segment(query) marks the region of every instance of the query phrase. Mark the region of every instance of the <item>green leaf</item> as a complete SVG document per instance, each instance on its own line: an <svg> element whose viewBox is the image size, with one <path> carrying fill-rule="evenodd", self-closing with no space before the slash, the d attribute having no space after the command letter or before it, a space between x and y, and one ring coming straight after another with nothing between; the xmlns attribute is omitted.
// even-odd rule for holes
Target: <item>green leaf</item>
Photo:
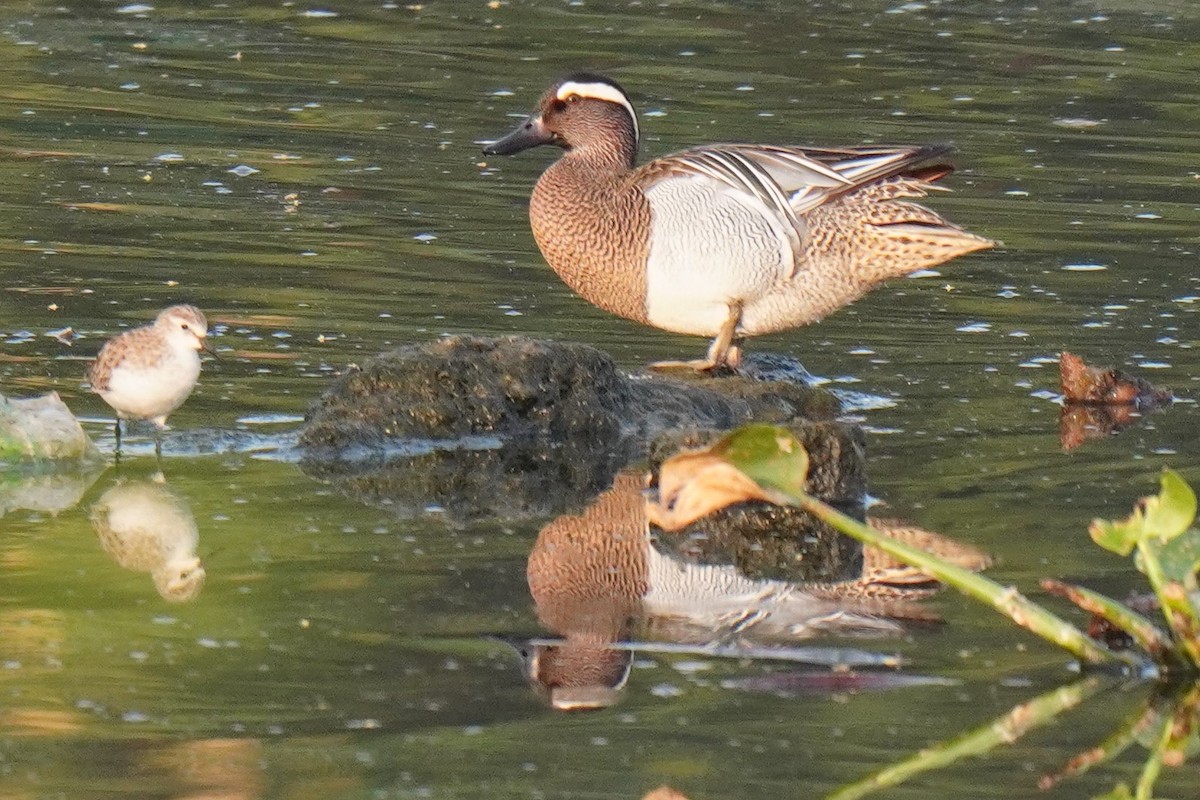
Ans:
<svg viewBox="0 0 1200 800"><path fill-rule="evenodd" d="M1156 548L1164 576L1171 580L1179 582L1190 592L1198 591L1196 573L1200 565L1200 529L1190 528L1182 534Z"/></svg>
<svg viewBox="0 0 1200 800"><path fill-rule="evenodd" d="M1156 537L1146 537L1138 546L1138 566L1146 576L1159 602L1163 615L1175 639L1195 669L1200 671L1200 611L1189 588L1196 586L1196 581L1192 569L1195 563L1195 536L1177 537L1167 543ZM1166 556L1171 557L1171 566L1168 572Z"/></svg>
<svg viewBox="0 0 1200 800"><path fill-rule="evenodd" d="M1145 519L1144 526L1146 535L1155 536L1165 542L1183 534L1190 526L1196 517L1197 509L1197 498L1190 486L1173 470L1165 469L1160 480L1161 489L1158 496L1145 499Z"/></svg>
<svg viewBox="0 0 1200 800"><path fill-rule="evenodd" d="M1093 541L1108 550L1126 557L1139 542L1151 538L1166 542L1185 533L1195 518L1197 510L1197 501L1194 492L1178 474L1168 469L1162 473L1160 494L1143 499L1127 519L1116 521L1095 519L1089 529Z"/></svg>
<svg viewBox="0 0 1200 800"><path fill-rule="evenodd" d="M1136 509L1127 520L1113 521L1098 519L1093 520L1089 529L1090 536L1095 543L1104 548L1123 557L1129 555L1142 537L1144 532L1143 526L1144 518L1140 509Z"/></svg>
<svg viewBox="0 0 1200 800"><path fill-rule="evenodd" d="M723 438L712 448L711 453L725 460L763 487L776 489L794 498L803 494L809 466L808 455L802 443L785 427L757 424L742 427Z"/></svg>

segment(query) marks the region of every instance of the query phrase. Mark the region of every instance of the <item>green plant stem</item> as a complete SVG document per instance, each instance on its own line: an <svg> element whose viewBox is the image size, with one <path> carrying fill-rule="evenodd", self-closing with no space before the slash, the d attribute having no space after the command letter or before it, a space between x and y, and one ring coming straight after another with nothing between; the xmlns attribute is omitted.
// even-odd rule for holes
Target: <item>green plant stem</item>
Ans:
<svg viewBox="0 0 1200 800"><path fill-rule="evenodd" d="M948 563L930 554L880 534L813 497L804 495L794 500L799 506L843 533L921 570L933 578L989 605L1007 616L1020 626L1069 651L1082 661L1092 664L1122 663L1141 672L1147 665L1144 660L1132 652L1113 652L1095 642L1073 625L1026 598L1014 587L1006 587L985 577Z"/></svg>
<svg viewBox="0 0 1200 800"><path fill-rule="evenodd" d="M1176 633L1181 646L1195 669L1200 669L1200 642L1196 637L1196 628L1200 614L1181 583L1170 580L1165 574L1154 546L1140 541L1137 548L1142 569L1160 602L1163 613L1169 627Z"/></svg>
<svg viewBox="0 0 1200 800"><path fill-rule="evenodd" d="M1165 672L1175 672L1188 669L1187 663L1166 632L1161 629L1151 620L1121 603L1101 594L1083 587L1051 579L1042 579L1041 586L1046 591L1069 600L1085 611L1100 617L1127 634L1160 665Z"/></svg>
<svg viewBox="0 0 1200 800"><path fill-rule="evenodd" d="M1042 776L1038 783L1039 790L1047 791L1066 778L1080 775L1097 765L1113 761L1137 741L1145 732L1161 722L1162 713L1154 707L1154 703L1149 701L1124 721L1119 728L1098 745L1074 757L1058 772Z"/></svg>
<svg viewBox="0 0 1200 800"><path fill-rule="evenodd" d="M1110 683L1093 677L1065 687L1059 687L1028 702L1018 705L1005 714L978 728L946 743L923 750L912 757L887 767L872 775L841 788L827 796L826 800L857 800L875 791L897 785L920 773L944 767L967 757L982 755L999 746L1011 744L1029 731L1050 721L1063 712L1075 707Z"/></svg>
<svg viewBox="0 0 1200 800"><path fill-rule="evenodd" d="M1172 719L1170 715L1164 715L1162 729L1140 774L1135 793L1136 800L1153 800L1153 792L1154 786L1161 772L1163 764L1163 755L1172 737Z"/></svg>

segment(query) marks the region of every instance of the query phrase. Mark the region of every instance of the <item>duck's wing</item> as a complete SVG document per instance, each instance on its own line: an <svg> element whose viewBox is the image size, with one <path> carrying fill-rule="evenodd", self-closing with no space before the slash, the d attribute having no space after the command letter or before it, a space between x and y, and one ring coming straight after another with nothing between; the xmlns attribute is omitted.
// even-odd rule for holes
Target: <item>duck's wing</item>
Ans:
<svg viewBox="0 0 1200 800"><path fill-rule="evenodd" d="M824 148L732 145L769 173L787 195L789 204L797 214L803 214L839 195L878 181L896 177L912 178L927 186L952 171L953 167L943 159L954 149L945 143L921 146Z"/></svg>
<svg viewBox="0 0 1200 800"><path fill-rule="evenodd" d="M742 195L782 223L779 227L789 240L797 261L807 232L804 214L841 195L877 181L900 176L918 181L922 190L953 169L942 158L953 149L945 144L903 147L868 147L820 148L738 144L714 144L686 150L651 161L634 171L631 181L644 188L672 178L698 176L712 180Z"/></svg>
<svg viewBox="0 0 1200 800"><path fill-rule="evenodd" d="M786 219L793 220L836 196L873 182L895 176L908 176L929 184L953 169L941 159L953 150L949 145L937 144L924 146L821 148L736 144L715 144L683 151L647 163L634 173L634 179L645 186L672 176L699 175L710 178L755 198Z"/></svg>
<svg viewBox="0 0 1200 800"><path fill-rule="evenodd" d="M753 206L765 217L777 221L773 226L786 239L792 256L781 278L788 279L794 276L806 234L806 228L802 215L793 208L786 189L787 181L781 181L780 159L767 157L764 149L741 145L713 145L676 153L645 164L631 174L631 182L645 189L664 181L699 178L711 181L735 194L741 201ZM841 182L835 173L816 161L812 161L808 179L834 185Z"/></svg>

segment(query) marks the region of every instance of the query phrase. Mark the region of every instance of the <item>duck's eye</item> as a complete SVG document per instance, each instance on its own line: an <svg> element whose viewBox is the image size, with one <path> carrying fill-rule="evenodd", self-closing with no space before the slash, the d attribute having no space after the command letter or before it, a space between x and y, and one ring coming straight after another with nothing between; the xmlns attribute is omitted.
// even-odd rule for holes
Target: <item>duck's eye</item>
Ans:
<svg viewBox="0 0 1200 800"><path fill-rule="evenodd" d="M581 96L577 94L572 93L567 96L566 101L569 103L574 103L578 102L581 98Z"/></svg>

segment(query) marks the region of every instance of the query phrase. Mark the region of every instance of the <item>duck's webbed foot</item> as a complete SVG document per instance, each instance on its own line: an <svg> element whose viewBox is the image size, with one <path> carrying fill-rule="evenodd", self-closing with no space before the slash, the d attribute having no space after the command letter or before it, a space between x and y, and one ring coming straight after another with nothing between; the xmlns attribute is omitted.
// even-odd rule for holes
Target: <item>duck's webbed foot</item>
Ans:
<svg viewBox="0 0 1200 800"><path fill-rule="evenodd" d="M712 343L705 358L683 361L663 361L651 363L650 368L656 370L691 369L697 371L713 372L726 371L735 372L740 363L742 338L735 335L742 316L742 303L729 304L727 318Z"/></svg>

